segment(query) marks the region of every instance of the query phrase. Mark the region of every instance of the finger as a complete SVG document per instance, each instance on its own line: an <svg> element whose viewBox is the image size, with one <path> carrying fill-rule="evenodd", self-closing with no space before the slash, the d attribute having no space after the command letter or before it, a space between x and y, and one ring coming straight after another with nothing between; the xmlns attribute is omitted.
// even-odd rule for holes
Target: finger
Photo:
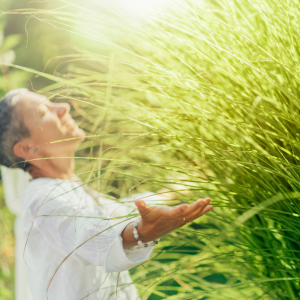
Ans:
<svg viewBox="0 0 300 300"><path fill-rule="evenodd" d="M196 204L193 210L186 213L184 217L187 219L192 219L197 218L204 209L206 209L207 205L212 201L210 200L212 199L208 198L201 201L198 204L196 201L195 205Z"/></svg>
<svg viewBox="0 0 300 300"><path fill-rule="evenodd" d="M212 210L213 210L213 206L212 205L208 205L202 212L199 217L200 217L206 213Z"/></svg>
<svg viewBox="0 0 300 300"><path fill-rule="evenodd" d="M206 206L198 215L189 216L191 217L185 219L189 222L191 222L200 217L206 213L212 210L213 208L213 206L211 205Z"/></svg>
<svg viewBox="0 0 300 300"><path fill-rule="evenodd" d="M182 215L189 207L189 205L187 204L183 204L179 205L175 207L171 210L168 212L168 216L174 218L176 218Z"/></svg>
<svg viewBox="0 0 300 300"><path fill-rule="evenodd" d="M211 201L211 199L209 198L205 198L207 199L199 199L196 201L191 205L193 210L195 210L199 208L202 208L209 204Z"/></svg>
<svg viewBox="0 0 300 300"><path fill-rule="evenodd" d="M135 205L136 205L140 214L141 215L146 213L148 209L148 206L143 200L139 199L135 201Z"/></svg>
<svg viewBox="0 0 300 300"><path fill-rule="evenodd" d="M198 213L199 212L203 210L201 209L204 209L206 205L210 203L211 199L209 198L205 199L200 199L196 201L192 204L190 205L189 209L185 211L184 216L185 217L187 218L188 217L192 214Z"/></svg>

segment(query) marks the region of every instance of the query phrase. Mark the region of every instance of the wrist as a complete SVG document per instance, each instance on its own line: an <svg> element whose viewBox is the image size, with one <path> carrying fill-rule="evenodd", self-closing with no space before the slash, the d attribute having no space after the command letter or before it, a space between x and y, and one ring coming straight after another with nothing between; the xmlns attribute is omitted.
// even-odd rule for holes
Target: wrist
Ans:
<svg viewBox="0 0 300 300"><path fill-rule="evenodd" d="M121 236L123 240L123 247L124 249L128 249L138 245L136 240L133 235L133 227L134 229L133 223L135 222L131 222L126 226L121 234Z"/></svg>
<svg viewBox="0 0 300 300"><path fill-rule="evenodd" d="M147 238L140 237L138 230L138 226L140 222L138 220L136 221L135 221L133 225L134 225L133 234L136 239L138 244L142 247L144 247L155 246L158 242L161 239L151 240L146 241Z"/></svg>
<svg viewBox="0 0 300 300"><path fill-rule="evenodd" d="M150 236L149 235L149 231L146 226L143 226L142 221L138 221L137 229L139 236L140 240L144 243L146 243L152 240Z"/></svg>

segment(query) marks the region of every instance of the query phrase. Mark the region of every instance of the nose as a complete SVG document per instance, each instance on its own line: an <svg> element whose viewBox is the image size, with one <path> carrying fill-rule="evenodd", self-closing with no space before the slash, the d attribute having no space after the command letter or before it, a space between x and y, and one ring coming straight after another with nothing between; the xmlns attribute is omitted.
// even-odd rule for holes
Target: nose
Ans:
<svg viewBox="0 0 300 300"><path fill-rule="evenodd" d="M57 113L60 118L66 114L69 113L70 109L70 105L67 103L58 103L60 104L56 104L56 107Z"/></svg>

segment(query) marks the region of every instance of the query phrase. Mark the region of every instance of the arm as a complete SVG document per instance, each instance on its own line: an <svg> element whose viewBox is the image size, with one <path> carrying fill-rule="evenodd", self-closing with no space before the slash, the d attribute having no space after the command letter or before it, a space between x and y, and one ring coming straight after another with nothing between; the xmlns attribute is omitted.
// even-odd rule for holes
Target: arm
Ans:
<svg viewBox="0 0 300 300"><path fill-rule="evenodd" d="M104 266L106 272L117 272L130 269L144 262L150 257L153 247L144 248L140 247L130 248L138 244L133 236L132 219L126 217L126 213L122 214L125 218L117 219L107 219L107 214L101 217L95 208L86 207L77 209L81 199L77 204L72 200L76 196L72 194L65 194L64 190L54 189L50 188L49 191L43 190L40 195L35 193L36 202L31 198L26 210L29 216L31 210L33 217L38 209L38 213L33 222L32 233L27 227L27 234L31 235L36 231L40 232L46 237L54 251L59 251L66 257L70 255L74 258L86 264L100 265ZM165 206L147 206L143 200L137 200L136 205L141 215L142 220L139 224L138 230L142 241L146 242L157 238L180 227L183 219L179 220L182 213L176 214L183 209L186 217L190 209L196 206L186 204L173 208ZM158 235L154 235L158 227L167 228L167 231L159 230ZM174 219L178 219L178 226L174 226ZM44 200L46 193L48 196L47 201ZM169 224L165 227L167 217ZM32 221L28 220L29 225Z"/></svg>
<svg viewBox="0 0 300 300"><path fill-rule="evenodd" d="M213 205L209 205L211 199L207 198L208 199L200 199L190 205L184 203L173 208L169 206L149 206L142 200L137 200L135 203L139 211L141 218L138 227L138 232L142 242L148 242L159 238L185 225L184 218L188 223L198 218L209 211L213 209ZM129 223L122 233L123 243L124 250L137 245L137 242L133 235L133 223Z"/></svg>

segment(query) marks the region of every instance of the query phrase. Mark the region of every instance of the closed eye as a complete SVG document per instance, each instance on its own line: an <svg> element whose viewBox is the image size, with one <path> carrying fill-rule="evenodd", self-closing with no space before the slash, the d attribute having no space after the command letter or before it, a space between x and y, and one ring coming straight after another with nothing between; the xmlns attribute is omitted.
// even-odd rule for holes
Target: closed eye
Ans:
<svg viewBox="0 0 300 300"><path fill-rule="evenodd" d="M49 108L46 101L45 101L36 106L36 107L33 112L35 121L38 126L42 129L44 129L40 126L40 122L42 119L46 114L49 110Z"/></svg>
<svg viewBox="0 0 300 300"><path fill-rule="evenodd" d="M40 117L42 117L49 111L49 107L45 105L46 106L42 106L44 107L40 109Z"/></svg>

